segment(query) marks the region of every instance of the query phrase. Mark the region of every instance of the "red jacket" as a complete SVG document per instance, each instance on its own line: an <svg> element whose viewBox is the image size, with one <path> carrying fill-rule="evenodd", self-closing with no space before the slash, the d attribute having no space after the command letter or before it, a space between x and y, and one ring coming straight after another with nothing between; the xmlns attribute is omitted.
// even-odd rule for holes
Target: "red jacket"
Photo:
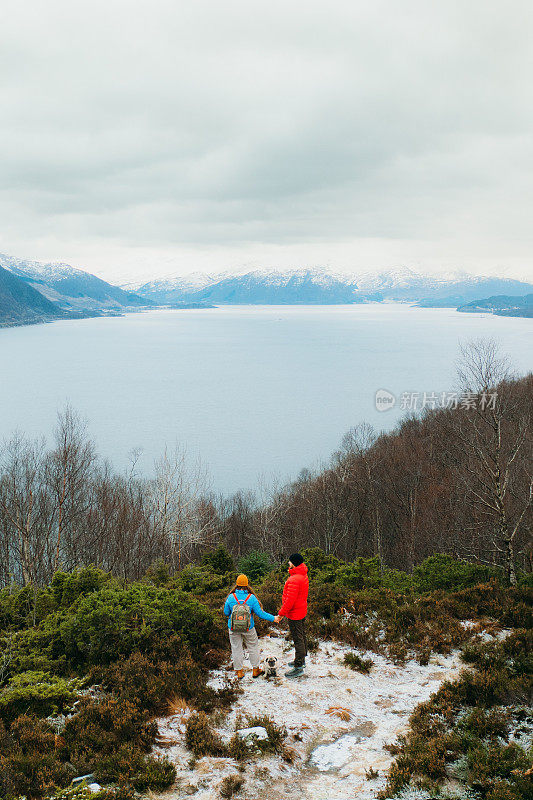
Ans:
<svg viewBox="0 0 533 800"><path fill-rule="evenodd" d="M299 620L304 618L307 613L307 603L309 587L309 582L307 574L308 570L306 564L302 564L289 570L289 577L285 584L282 599L282 606L278 614L292 620Z"/></svg>

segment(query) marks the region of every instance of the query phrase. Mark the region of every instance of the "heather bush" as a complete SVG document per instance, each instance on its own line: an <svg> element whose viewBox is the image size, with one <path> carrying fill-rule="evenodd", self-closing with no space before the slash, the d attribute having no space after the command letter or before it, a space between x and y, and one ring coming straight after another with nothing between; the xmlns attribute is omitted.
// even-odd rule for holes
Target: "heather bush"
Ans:
<svg viewBox="0 0 533 800"><path fill-rule="evenodd" d="M197 708L206 711L227 706L235 700L238 689L232 683L217 690L207 686L208 673L205 664L194 659L184 651L172 662L154 659L137 652L127 658L123 658L108 667L94 668L91 672L91 679L118 697L132 701L138 708L155 713L162 713L166 710L169 698L173 696L178 696ZM218 661L211 666L218 666Z"/></svg>
<svg viewBox="0 0 533 800"><path fill-rule="evenodd" d="M47 800L119 800L119 797L116 788L112 789L103 789L97 792L92 791L85 782L72 786L63 789L59 790L48 796ZM120 800L127 800L123 795Z"/></svg>
<svg viewBox="0 0 533 800"><path fill-rule="evenodd" d="M465 655L474 668L463 672L457 681L443 683L430 700L419 705L410 718L410 729L407 735L400 738L394 752L396 757L389 774L387 786L382 796L390 798L409 783L437 794L448 773L448 768L466 756L467 773L462 779L468 791L474 789L484 797L502 800L507 797L513 800L530 800L531 785L524 773L531 765L531 758L516 741L507 742L511 726L515 730L520 727L531 736L531 727L522 709L522 703L530 704L533 685L533 671L523 669L524 660L531 651L530 631L516 631L505 640L467 648Z"/></svg>
<svg viewBox="0 0 533 800"><path fill-rule="evenodd" d="M85 701L79 713L68 720L62 738L64 742L65 752L73 762L87 767L89 772L101 756L114 753L122 743L131 743L142 752L148 752L155 741L158 725L150 721L147 713L139 709L131 702L114 698L107 698L100 701Z"/></svg>
<svg viewBox="0 0 533 800"><path fill-rule="evenodd" d="M190 714L186 724L185 742L188 749L198 758L209 755L214 756L222 756L228 754L228 748L214 729L209 719L204 712Z"/></svg>
<svg viewBox="0 0 533 800"><path fill-rule="evenodd" d="M484 739L496 737L503 739L507 738L509 730L509 723L510 715L507 711L495 708L487 710L482 707L476 707L458 722L458 729L480 739Z"/></svg>
<svg viewBox="0 0 533 800"><path fill-rule="evenodd" d="M249 747L245 740L235 732L228 745L228 756L238 762L242 762L246 760L250 754Z"/></svg>
<svg viewBox="0 0 533 800"><path fill-rule="evenodd" d="M141 653L136 652L126 658L122 658L107 667L96 667L91 670L91 682L97 683L120 699L129 700L139 709L156 713L161 713L165 710L169 696L176 693L176 685L184 664L154 661Z"/></svg>
<svg viewBox="0 0 533 800"><path fill-rule="evenodd" d="M156 791L161 791L169 788L174 782L176 778L176 768L167 757L160 757L148 756L143 758L132 778L131 783L133 787L137 792ZM119 780L123 782L124 778L121 774Z"/></svg>
<svg viewBox="0 0 533 800"><path fill-rule="evenodd" d="M80 712L67 722L62 738L63 743L61 755L75 766L78 773L91 772L102 782L115 782L132 786L139 791L149 788L160 789L170 786L175 778L175 769L166 759L156 759L148 755L156 739L157 725L149 719L148 715L126 699L109 698L99 702L89 701L85 703Z"/></svg>
<svg viewBox="0 0 533 800"><path fill-rule="evenodd" d="M241 776L231 775L223 779L220 788L220 795L222 798L229 799L239 792L244 784L244 780Z"/></svg>
<svg viewBox="0 0 533 800"><path fill-rule="evenodd" d="M468 753L468 764L470 772L470 781L486 791L490 788L496 778L512 778L514 771L526 771L530 765L530 760L525 752L517 743L513 742L506 744L492 740L489 744L480 744L476 747L471 748Z"/></svg>
<svg viewBox="0 0 533 800"><path fill-rule="evenodd" d="M17 800L22 796L29 796L33 798L40 798L67 784L74 776L72 769L58 758L54 733L44 721L31 716L21 715L12 722L8 731L0 721L0 796L5 800Z"/></svg>

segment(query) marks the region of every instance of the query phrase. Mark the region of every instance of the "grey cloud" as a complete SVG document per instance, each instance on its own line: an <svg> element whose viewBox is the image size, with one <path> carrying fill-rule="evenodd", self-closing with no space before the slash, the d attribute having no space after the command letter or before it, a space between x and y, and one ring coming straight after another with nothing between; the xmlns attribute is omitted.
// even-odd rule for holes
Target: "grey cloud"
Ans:
<svg viewBox="0 0 533 800"><path fill-rule="evenodd" d="M105 252L105 243L136 247L278 243L335 242L357 238L433 240L438 248L450 238L479 239L480 250L490 238L530 241L531 192L523 177L533 166L531 82L531 4L525 0L462 3L451 0L362 3L336 0L303 3L201 0L192 3L124 1L82 3L32 1L4 10L0 25L0 98L3 120L0 130L0 209L4 223L3 250L13 241L69 243L74 241Z"/></svg>

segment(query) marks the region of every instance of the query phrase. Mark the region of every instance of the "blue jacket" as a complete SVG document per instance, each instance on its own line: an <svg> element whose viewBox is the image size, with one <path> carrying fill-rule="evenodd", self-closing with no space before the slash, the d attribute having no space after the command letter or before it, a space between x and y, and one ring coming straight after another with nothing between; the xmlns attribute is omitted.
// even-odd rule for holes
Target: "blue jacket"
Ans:
<svg viewBox="0 0 533 800"><path fill-rule="evenodd" d="M247 603L252 613L250 628L250 630L254 628L254 621L253 614L256 614L259 618L274 622L275 616L264 611L255 595L252 593ZM230 594L227 599L224 606L224 613L228 618L228 628L231 629L231 613L233 608L236 604L233 594ZM248 594L247 590L238 589L235 593L241 605L246 598Z"/></svg>

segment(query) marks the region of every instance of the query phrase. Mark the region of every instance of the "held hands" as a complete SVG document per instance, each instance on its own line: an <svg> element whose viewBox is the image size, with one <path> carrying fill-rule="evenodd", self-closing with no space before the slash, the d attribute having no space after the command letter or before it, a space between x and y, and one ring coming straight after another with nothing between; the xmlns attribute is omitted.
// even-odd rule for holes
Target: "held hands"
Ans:
<svg viewBox="0 0 533 800"><path fill-rule="evenodd" d="M276 615L274 619L274 622L278 624L281 622L282 618L281 616L277 615Z"/></svg>

